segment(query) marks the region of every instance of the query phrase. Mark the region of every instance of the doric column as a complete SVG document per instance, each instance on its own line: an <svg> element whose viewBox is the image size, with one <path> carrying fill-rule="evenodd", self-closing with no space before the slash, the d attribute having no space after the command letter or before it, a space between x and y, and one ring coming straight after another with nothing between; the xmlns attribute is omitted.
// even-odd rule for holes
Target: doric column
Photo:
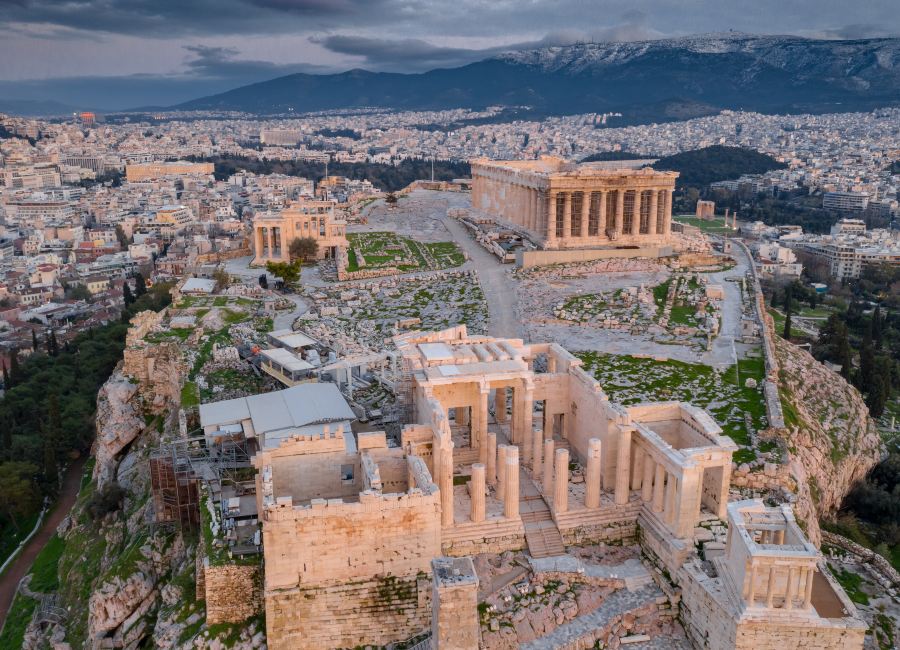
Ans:
<svg viewBox="0 0 900 650"><path fill-rule="evenodd" d="M653 496L653 477L656 466L655 462L650 454L645 454L643 469L642 486L642 498L645 503L649 503Z"/></svg>
<svg viewBox="0 0 900 650"><path fill-rule="evenodd" d="M485 385L480 385L477 404L473 408L473 413L478 417L473 417L472 444L477 444L479 451L479 458L480 462L486 463L487 455L486 437L488 426L488 404L489 388Z"/></svg>
<svg viewBox="0 0 900 650"><path fill-rule="evenodd" d="M535 480L539 480L542 469L543 435L542 429L538 428L533 428L532 435L532 439L530 443L532 447L532 464L533 476Z"/></svg>
<svg viewBox="0 0 900 650"><path fill-rule="evenodd" d="M653 190L651 194L650 208L648 222L648 233L651 235L657 235L657 222L658 202L659 194L658 190Z"/></svg>
<svg viewBox="0 0 900 650"><path fill-rule="evenodd" d="M766 597L766 608L773 608L773 601L776 582L776 569L775 565L770 565L768 577Z"/></svg>
<svg viewBox="0 0 900 650"><path fill-rule="evenodd" d="M272 258L274 257L274 253L273 230L270 226L266 228L267 248L268 248L267 257Z"/></svg>
<svg viewBox="0 0 900 650"><path fill-rule="evenodd" d="M511 434L512 442L517 443L527 442L531 437L531 433L533 424L533 388L526 385L514 387L513 398L513 415L512 430Z"/></svg>
<svg viewBox="0 0 900 650"><path fill-rule="evenodd" d="M568 507L568 503L569 453L567 449L557 449L555 452L555 468L553 504L553 510L557 513L563 513L567 511Z"/></svg>
<svg viewBox="0 0 900 650"><path fill-rule="evenodd" d="M556 220L561 215L557 215L557 193L552 191L547 192L548 207L547 211L546 240L548 247L554 247L556 239Z"/></svg>
<svg viewBox="0 0 900 650"><path fill-rule="evenodd" d="M681 477L675 499L674 518L675 530L678 537L685 538L691 537L699 516L701 502L702 476L702 469L685 468Z"/></svg>
<svg viewBox="0 0 900 650"><path fill-rule="evenodd" d="M782 528L782 530L778 530L776 533L775 540L774 544L775 543L779 545L784 545L784 540L785 532Z"/></svg>
<svg viewBox="0 0 900 650"><path fill-rule="evenodd" d="M624 190L620 188L616 192L616 202L615 225L615 231L619 237L623 234L624 212Z"/></svg>
<svg viewBox="0 0 900 650"><path fill-rule="evenodd" d="M788 577L785 600L785 608L789 610L793 609L794 605L793 601L796 590L797 568L794 566L790 566L788 573Z"/></svg>
<svg viewBox="0 0 900 650"><path fill-rule="evenodd" d="M591 193L589 189L582 192L583 199L582 200L582 205L581 226L579 236L583 238L587 237L588 233L591 199Z"/></svg>
<svg viewBox="0 0 900 650"><path fill-rule="evenodd" d="M631 429L620 429L620 434L618 442L616 469L615 494L615 503L618 505L628 504L629 490L630 455L631 439Z"/></svg>
<svg viewBox="0 0 900 650"><path fill-rule="evenodd" d="M487 436L487 464L486 462L487 480L491 485L495 485L497 481L497 471L496 467L497 457L497 447L496 432L489 432Z"/></svg>
<svg viewBox="0 0 900 650"><path fill-rule="evenodd" d="M442 519L442 526L452 526L454 522L453 475L453 442L449 441L446 447L443 447L440 462L440 484Z"/></svg>
<svg viewBox="0 0 900 650"><path fill-rule="evenodd" d="M519 459L518 448L512 446L508 446L505 462L506 466L505 472L506 486L504 498L504 513L505 517L513 519L519 517Z"/></svg>
<svg viewBox="0 0 900 650"><path fill-rule="evenodd" d="M553 488L554 441L550 439L544 441L544 452L543 456L544 460L542 488L543 486L544 495L548 498L552 498Z"/></svg>
<svg viewBox="0 0 900 650"><path fill-rule="evenodd" d="M563 228L563 232L562 234L563 240L567 240L571 238L572 205L572 192L570 191L564 193L564 205Z"/></svg>
<svg viewBox="0 0 900 650"><path fill-rule="evenodd" d="M631 235L638 235L640 231L641 203L641 197L642 191L638 188L634 192L633 214Z"/></svg>
<svg viewBox="0 0 900 650"><path fill-rule="evenodd" d="M667 524L672 525L675 520L675 505L677 485L677 479L673 474L669 474L667 477L665 497L664 518Z"/></svg>
<svg viewBox="0 0 900 650"><path fill-rule="evenodd" d="M508 445L502 444L497 446L497 478L496 495L498 499L503 500L506 488L506 466L507 450L511 447Z"/></svg>
<svg viewBox="0 0 900 650"><path fill-rule="evenodd" d="M601 482L600 478L601 468L601 441L595 437L588 440L587 459L587 463L585 481L585 504L587 508L595 508L599 507L601 499L600 500Z"/></svg>
<svg viewBox="0 0 900 650"><path fill-rule="evenodd" d="M667 236L671 234L672 208L672 190L666 190L665 195L665 212L664 216L665 232Z"/></svg>
<svg viewBox="0 0 900 650"><path fill-rule="evenodd" d="M485 465L481 463L474 463L471 468L471 496L471 521L476 522L480 522L484 520L485 516Z"/></svg>
<svg viewBox="0 0 900 650"><path fill-rule="evenodd" d="M645 461L645 452L637 445L633 443L632 447L633 465L631 479L631 490L633 491L640 490L642 486L643 474L643 465Z"/></svg>
<svg viewBox="0 0 900 650"><path fill-rule="evenodd" d="M607 191L599 191L598 218L598 236L606 236L607 225L606 222L606 211Z"/></svg>
<svg viewBox="0 0 900 650"><path fill-rule="evenodd" d="M657 462L654 480L653 490L652 511L656 513L661 513L663 510L663 501L665 482L666 472L664 466L658 463Z"/></svg>

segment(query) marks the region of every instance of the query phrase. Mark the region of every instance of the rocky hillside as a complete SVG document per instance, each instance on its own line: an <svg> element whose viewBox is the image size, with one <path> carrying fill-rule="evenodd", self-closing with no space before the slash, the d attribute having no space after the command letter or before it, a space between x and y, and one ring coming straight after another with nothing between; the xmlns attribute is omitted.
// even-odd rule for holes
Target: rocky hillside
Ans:
<svg viewBox="0 0 900 650"><path fill-rule="evenodd" d="M775 352L779 363L779 386L786 427L784 434L791 470L798 484L798 499L796 505L798 519L805 522L810 539L818 545L820 540L818 520L833 516L853 484L865 476L882 457L883 444L861 395L837 373L829 370L805 351L774 335Z"/></svg>
<svg viewBox="0 0 900 650"><path fill-rule="evenodd" d="M191 101L174 107L183 110L236 110L260 113L302 112L357 107L374 107L413 110L480 108L491 105L524 106L539 114L563 114L622 111L628 123L689 118L727 108L768 112L819 112L864 110L898 104L900 93L900 39L870 39L847 41L806 39L792 36L755 36L735 33L629 43L586 43L513 52L462 67L434 70L420 74L378 73L360 70L328 75L294 74Z"/></svg>

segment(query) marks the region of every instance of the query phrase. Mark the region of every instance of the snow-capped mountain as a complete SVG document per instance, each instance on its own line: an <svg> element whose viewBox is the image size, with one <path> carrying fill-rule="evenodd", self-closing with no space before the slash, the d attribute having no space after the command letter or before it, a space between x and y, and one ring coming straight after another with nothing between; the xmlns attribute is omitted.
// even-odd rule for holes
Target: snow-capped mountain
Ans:
<svg viewBox="0 0 900 650"><path fill-rule="evenodd" d="M422 74L371 73L360 69L334 75L291 75L186 103L177 108L242 110L261 113L298 112L362 106L417 110L482 107L491 105L528 106L535 114L555 114L620 111L632 122L680 119L724 109L740 109L770 112L826 112L863 110L900 104L900 39L819 40L788 36L758 36L730 33L625 43L586 43L511 52L458 68L433 70Z"/></svg>

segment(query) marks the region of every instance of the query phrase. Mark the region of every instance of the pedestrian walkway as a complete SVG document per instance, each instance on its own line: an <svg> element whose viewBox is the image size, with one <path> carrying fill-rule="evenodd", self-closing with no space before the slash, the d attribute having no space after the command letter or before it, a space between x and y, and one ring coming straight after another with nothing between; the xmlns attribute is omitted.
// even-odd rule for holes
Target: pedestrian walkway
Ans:
<svg viewBox="0 0 900 650"><path fill-rule="evenodd" d="M535 485L525 472L520 470L520 515L524 524L526 540L531 557L540 558L560 555L565 553L565 547L560 533L553 519L549 508Z"/></svg>
<svg viewBox="0 0 900 650"><path fill-rule="evenodd" d="M653 582L652 577L648 570L639 559L634 558L618 564L599 564L587 563L571 554L529 559L530 564L534 573L538 574L546 572L555 573L568 573L577 574L582 577L598 579L613 580L619 579L624 581L627 589L635 590Z"/></svg>

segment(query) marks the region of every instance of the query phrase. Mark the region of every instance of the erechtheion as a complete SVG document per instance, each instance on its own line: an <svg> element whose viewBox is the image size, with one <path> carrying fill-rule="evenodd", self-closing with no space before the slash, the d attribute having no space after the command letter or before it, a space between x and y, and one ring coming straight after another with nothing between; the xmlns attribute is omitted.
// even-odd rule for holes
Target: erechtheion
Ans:
<svg viewBox="0 0 900 650"><path fill-rule="evenodd" d="M261 213L253 219L253 235L254 257L252 265L263 265L267 262L290 261L289 246L294 239L314 239L318 245L318 259L335 258L337 248L347 246L346 231L346 222L335 217L335 201L299 200L277 213L271 212Z"/></svg>

